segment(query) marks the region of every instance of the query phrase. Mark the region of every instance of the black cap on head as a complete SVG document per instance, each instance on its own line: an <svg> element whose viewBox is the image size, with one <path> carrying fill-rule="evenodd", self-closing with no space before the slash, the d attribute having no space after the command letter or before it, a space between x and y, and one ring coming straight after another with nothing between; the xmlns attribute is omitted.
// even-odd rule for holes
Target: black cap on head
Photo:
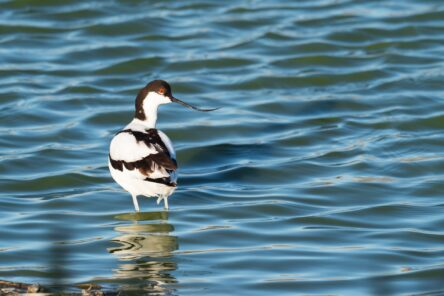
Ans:
<svg viewBox="0 0 444 296"><path fill-rule="evenodd" d="M135 107L135 118L137 118L141 120L145 120L146 116L143 109L143 100L145 99L149 92L156 92L162 95L164 95L168 97L172 97L171 87L170 86L166 81L162 80L154 80L150 82L145 86L145 87L140 90L136 98Z"/></svg>
<svg viewBox="0 0 444 296"><path fill-rule="evenodd" d="M146 89L147 93L153 91L171 98L172 94L170 85L165 81L163 80L154 80L150 82L143 88Z"/></svg>

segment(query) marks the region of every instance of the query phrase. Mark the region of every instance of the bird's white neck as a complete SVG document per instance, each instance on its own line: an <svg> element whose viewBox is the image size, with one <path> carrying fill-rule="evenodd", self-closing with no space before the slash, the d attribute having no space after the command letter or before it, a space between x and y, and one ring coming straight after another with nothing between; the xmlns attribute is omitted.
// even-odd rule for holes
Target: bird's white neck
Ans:
<svg viewBox="0 0 444 296"><path fill-rule="evenodd" d="M145 100L143 106L144 111L145 115L145 120L140 120L146 128L154 128L156 127L157 115L159 104L159 103L154 100Z"/></svg>
<svg viewBox="0 0 444 296"><path fill-rule="evenodd" d="M155 119L153 124L148 118L145 120L141 120L137 118L135 118L124 128L127 129L131 129L131 130L144 132L145 130L155 128Z"/></svg>
<svg viewBox="0 0 444 296"><path fill-rule="evenodd" d="M143 128L143 129L147 129L156 128L157 114L159 104L155 102L152 103L146 102L143 107L145 116L145 119L143 120L136 118L134 118L132 122L130 124L131 126L136 125Z"/></svg>

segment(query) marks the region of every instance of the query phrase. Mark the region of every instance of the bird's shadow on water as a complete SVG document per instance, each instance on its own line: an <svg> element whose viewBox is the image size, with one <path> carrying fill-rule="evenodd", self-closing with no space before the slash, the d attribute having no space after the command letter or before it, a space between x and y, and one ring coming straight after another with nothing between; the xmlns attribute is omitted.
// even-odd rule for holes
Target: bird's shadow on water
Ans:
<svg viewBox="0 0 444 296"><path fill-rule="evenodd" d="M174 285L178 282L172 274L177 268L173 252L179 248L177 237L169 234L174 231L174 226L168 222L168 212L161 212L126 213L117 215L113 218L123 222L114 228L118 235L110 241L118 245L107 249L111 254L115 255L118 260L118 266L113 272L114 280L118 281L120 285L120 289L126 292L135 292L154 293L157 295L169 295L174 294Z"/></svg>

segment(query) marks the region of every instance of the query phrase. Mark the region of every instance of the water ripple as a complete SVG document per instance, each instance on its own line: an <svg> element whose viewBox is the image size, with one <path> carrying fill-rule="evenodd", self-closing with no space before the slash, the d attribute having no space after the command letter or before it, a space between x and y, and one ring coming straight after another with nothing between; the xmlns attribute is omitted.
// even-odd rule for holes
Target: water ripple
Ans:
<svg viewBox="0 0 444 296"><path fill-rule="evenodd" d="M4 0L0 12L0 153L1 218L0 237L6 238L0 245L0 279L42 284L74 291L75 284L99 284L106 291L145 293L156 295L226 295L313 294L370 295L443 295L444 265L442 199L443 159L443 82L444 6L436 0L364 2L346 0L209 2L205 0L136 2L16 1ZM177 106L161 106L158 126L170 136L176 147L180 170L179 188L170 201L171 211L160 211L153 199L140 199L144 213L132 213L131 198L113 183L107 169L108 144L113 135L132 118L134 99L139 88L155 77L170 81L176 96L192 104L223 108L210 114L195 113Z"/></svg>

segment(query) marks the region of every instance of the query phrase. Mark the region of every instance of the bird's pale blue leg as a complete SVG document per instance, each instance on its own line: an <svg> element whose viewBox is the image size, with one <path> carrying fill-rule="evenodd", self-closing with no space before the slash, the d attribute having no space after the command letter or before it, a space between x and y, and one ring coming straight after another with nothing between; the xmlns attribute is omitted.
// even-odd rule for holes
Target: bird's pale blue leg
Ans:
<svg viewBox="0 0 444 296"><path fill-rule="evenodd" d="M132 195L132 197L134 205L136 212L139 212L140 211L137 198L137 195Z"/></svg>
<svg viewBox="0 0 444 296"><path fill-rule="evenodd" d="M168 206L168 197L165 197L163 198L164 202L164 207L167 211L169 207Z"/></svg>

